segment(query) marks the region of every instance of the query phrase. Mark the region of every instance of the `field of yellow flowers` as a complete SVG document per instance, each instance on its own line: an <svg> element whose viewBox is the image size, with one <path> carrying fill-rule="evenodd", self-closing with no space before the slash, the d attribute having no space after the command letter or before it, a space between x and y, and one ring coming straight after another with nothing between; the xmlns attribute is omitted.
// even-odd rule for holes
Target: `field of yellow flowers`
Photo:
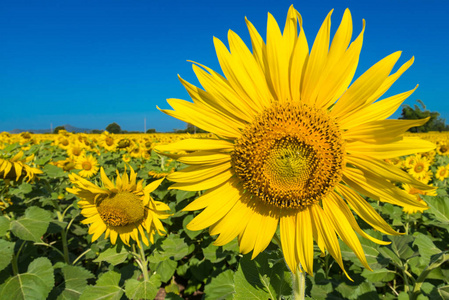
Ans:
<svg viewBox="0 0 449 300"><path fill-rule="evenodd" d="M201 193L171 190L169 181L163 178L172 172L184 168L183 164L152 151L155 145L166 144L186 138L213 138L212 134L109 134L74 134L59 130L59 134L0 133L0 299L145 299L245 299L251 293L254 299L290 299L292 282L275 239L265 251L252 261L248 255L239 255L237 239L221 248L213 244L214 238L205 231L190 231L185 227L195 214L181 210ZM373 237L391 242L389 246L380 246L361 237L362 244L372 271L364 269L354 253L344 244L340 244L346 269L353 280L347 279L329 254L320 256L319 248L315 249L314 277L307 275L307 293L317 299L449 299L449 202L448 189L449 167L449 133L430 132L418 135L437 144L435 151L387 160L420 181L435 187L433 192L420 191L405 184L400 187L428 204L430 209L419 211L371 201L371 205L394 229L406 234L399 236L383 237L381 233L370 229L365 230ZM122 233L118 239L114 232L102 230L89 213L89 204L79 197L97 196L106 189L119 193L125 190L156 206L153 210L145 210L143 227L152 225L151 230ZM358 219L361 229L368 228L362 219ZM124 220L110 220L118 224L123 224Z"/></svg>

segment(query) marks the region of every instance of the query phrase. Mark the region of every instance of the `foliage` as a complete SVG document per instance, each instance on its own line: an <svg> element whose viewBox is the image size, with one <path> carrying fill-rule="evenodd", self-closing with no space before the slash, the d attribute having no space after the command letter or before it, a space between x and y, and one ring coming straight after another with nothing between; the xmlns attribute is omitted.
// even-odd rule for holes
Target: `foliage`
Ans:
<svg viewBox="0 0 449 300"><path fill-rule="evenodd" d="M152 129L149 129L145 132L148 133L156 133L156 129L150 128Z"/></svg>
<svg viewBox="0 0 449 300"><path fill-rule="evenodd" d="M49 163L67 158L67 151L50 142L41 141L33 144L13 144L4 149L14 152L22 149L26 155L35 154L34 165L45 172L31 183L0 180L0 202L3 206L0 218L0 299L127 299L153 299L157 296L172 299L292 299L292 279L275 239L262 254L251 260L251 254L239 255L237 239L224 246L216 246L208 231L189 231L186 226L198 212L191 213L181 210L202 193L168 190L170 183L166 180L152 195L154 199L168 204L173 215L162 221L168 233L164 236L156 235L154 243L144 247L141 255L135 245L128 247L119 241L115 247L102 237L93 243L77 204L79 199L65 190L71 185L68 178L69 171ZM345 267L353 282L345 276L329 254L322 256L318 246L314 250L314 276L306 275L306 295L311 299L447 299L449 292L449 201L447 180L433 182L438 188L436 197L424 196L430 208L422 213L407 215L398 207L371 201L372 205L388 223L405 234L400 236L385 236L371 229L359 218L358 223L371 236L392 243L382 247L364 238L360 240L372 271L365 269L349 247L340 242ZM165 174L174 168L179 169L185 167L151 152L149 157L132 157L128 163L136 170L137 176L147 184L155 180L154 174ZM109 177L114 177L115 171L123 172L126 164L122 159L128 148L107 151L96 144L93 138L86 140L88 154L94 154ZM440 166L449 164L449 157L437 155L432 167L433 172ZM90 181L100 183L100 175L96 174ZM140 139L127 136L131 145ZM163 140L162 134L151 142L157 143ZM82 135L76 135L76 140L81 139ZM141 266L148 271L146 276Z"/></svg>
<svg viewBox="0 0 449 300"><path fill-rule="evenodd" d="M437 112L430 112L426 107L422 101L418 99L417 101L421 106L423 110L422 111L416 103L413 108L406 104L402 106L402 111L400 119L413 120L419 119L423 119L429 117L429 121L425 124L417 127L413 127L408 130L411 132L418 132L441 131L449 131L449 125L445 125L445 120L440 118L440 114Z"/></svg>
<svg viewBox="0 0 449 300"><path fill-rule="evenodd" d="M66 130L65 127L66 126L57 126L53 131L54 135L55 134L59 133L60 130Z"/></svg>
<svg viewBox="0 0 449 300"><path fill-rule="evenodd" d="M110 133L112 133L117 134L122 132L121 127L116 123L114 122L110 124L104 129Z"/></svg>

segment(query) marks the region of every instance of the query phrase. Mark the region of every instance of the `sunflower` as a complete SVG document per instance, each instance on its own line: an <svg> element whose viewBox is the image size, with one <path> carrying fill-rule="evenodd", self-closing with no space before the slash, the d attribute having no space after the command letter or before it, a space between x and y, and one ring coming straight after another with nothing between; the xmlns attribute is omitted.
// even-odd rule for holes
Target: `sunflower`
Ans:
<svg viewBox="0 0 449 300"><path fill-rule="evenodd" d="M0 153L0 178L18 181L21 179L24 179L28 182L34 179L37 174L41 174L44 172L27 164L34 159L34 154L27 157L23 157L24 155L23 151L21 151L16 154L12 156L11 154L7 153Z"/></svg>
<svg viewBox="0 0 449 300"><path fill-rule="evenodd" d="M443 141L443 142L438 143L438 145L436 149L437 153L442 156L449 156L449 143L447 141Z"/></svg>
<svg viewBox="0 0 449 300"><path fill-rule="evenodd" d="M157 180L144 187L143 180L137 182L134 170L130 166L130 172L129 177L126 170L121 177L118 171L115 183L108 178L105 173L102 167L100 171L103 186L100 187L73 173L69 174L69 178L74 186L71 188L67 188L67 191L81 198L78 204L81 209L81 214L87 218L81 222L84 224L91 224L89 228L89 234L93 234L92 241L96 240L105 232L105 238L109 237L112 244L116 243L118 236L128 247L130 238L136 241L140 248L140 239L145 245L149 245L146 231L152 244L154 241L154 235L157 231L161 236L166 232L160 220L168 218L171 215L167 212L170 208L165 204L159 201L155 201L150 195L160 184L164 179Z"/></svg>
<svg viewBox="0 0 449 300"><path fill-rule="evenodd" d="M415 158L414 164L408 170L409 173L414 177L419 180L423 179L427 175L430 165L430 163L427 158L419 156L420 157Z"/></svg>
<svg viewBox="0 0 449 300"><path fill-rule="evenodd" d="M115 151L118 141L114 136L115 135L106 131L101 134L99 145L105 149L109 151Z"/></svg>
<svg viewBox="0 0 449 300"><path fill-rule="evenodd" d="M401 53L393 53L377 63L352 83L362 45L364 29L351 44L352 22L350 11L346 10L338 29L330 43L330 12L321 27L310 52L299 13L291 6L289 10L283 34L272 15L268 14L267 37L265 42L251 23L247 21L252 44L252 53L236 33L228 31L230 52L219 39L214 38L215 48L224 76L203 65L194 63L193 69L204 90L180 79L194 102L177 99L167 99L173 110L161 110L165 113L216 135L219 139L186 139L167 145L156 146L155 150L190 166L166 176L175 183L169 188L190 191L208 191L186 207L186 211L204 210L187 225L189 230L199 230L209 227L211 235L218 235L215 245L223 245L238 237L240 250L243 254L252 252L252 259L269 245L279 225L281 245L287 264L293 273L298 270L313 274L313 243L314 239L323 253L327 250L344 271L343 262L337 235L353 250L365 267L370 269L356 233L379 244L387 244L370 236L360 229L350 209L371 226L386 234L397 234L360 194L378 201L424 209L428 207L394 184L408 183L423 190L431 189L397 167L387 163L383 160L435 149L435 144L416 137L402 136L408 128L423 124L428 120L386 120L415 89L377 101L413 62L413 57L394 73L390 74Z"/></svg>
<svg viewBox="0 0 449 300"><path fill-rule="evenodd" d="M436 171L435 176L438 180L443 181L447 178L449 177L449 165L445 165L447 166L439 166L437 170Z"/></svg>
<svg viewBox="0 0 449 300"><path fill-rule="evenodd" d="M424 201L421 196L424 195L432 196L436 196L436 190L432 190L424 191L416 188L408 184L403 184L402 186L407 193L415 197L417 201L424 203ZM415 206L409 206L405 205L407 206L403 206L403 211L408 214L412 214L418 212L422 213L425 209L426 208L418 208Z"/></svg>
<svg viewBox="0 0 449 300"><path fill-rule="evenodd" d="M76 159L76 163L75 168L80 170L79 175L83 177L91 177L97 173L99 169L98 162L96 158L91 155L82 155Z"/></svg>

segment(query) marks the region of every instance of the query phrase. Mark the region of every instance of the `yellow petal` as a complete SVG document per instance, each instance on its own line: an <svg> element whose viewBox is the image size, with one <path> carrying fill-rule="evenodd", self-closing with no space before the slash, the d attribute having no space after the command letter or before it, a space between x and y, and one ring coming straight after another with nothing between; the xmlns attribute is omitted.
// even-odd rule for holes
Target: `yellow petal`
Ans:
<svg viewBox="0 0 449 300"><path fill-rule="evenodd" d="M358 155L356 156L363 155L378 159L394 158L397 157L404 156L416 153L425 152L435 149L435 144L429 141L416 137L403 137L403 139L391 143L383 144L378 144L359 142L361 141L351 142L346 144L346 151L351 154Z"/></svg>
<svg viewBox="0 0 449 300"><path fill-rule="evenodd" d="M392 96L374 103L362 109L356 114L352 114L348 117L342 116L338 121L341 129L349 129L364 123L379 120L383 120L387 118L393 114L405 100L407 98L415 91L418 86L417 85L414 89L403 93Z"/></svg>
<svg viewBox="0 0 449 300"><path fill-rule="evenodd" d="M333 193L330 193L329 196L324 199L323 202L324 211L332 222L333 225L336 231L345 244L349 246L353 251L365 267L369 270L371 269L366 260L365 254L358 238L355 233L353 228L343 212L342 211L334 198L339 196Z"/></svg>
<svg viewBox="0 0 449 300"><path fill-rule="evenodd" d="M386 80L394 65L400 57L401 52L395 52L380 61L370 68L355 81L341 97L332 109L331 113L334 117L339 118L348 117L354 110L358 110L361 106L365 105L370 98L382 84Z"/></svg>
<svg viewBox="0 0 449 300"><path fill-rule="evenodd" d="M400 233L396 232L374 209L369 203L358 194L354 191L348 187L344 185L339 185L338 190L351 207L353 211L366 222L375 229L386 234L393 235L399 235Z"/></svg>
<svg viewBox="0 0 449 300"><path fill-rule="evenodd" d="M394 140L399 136L405 133L410 127L420 126L424 124L428 121L430 117L422 119L414 120L380 120L368 122L352 128L348 130L343 132L343 136L345 140L358 140L369 143L371 142L376 143L387 143Z"/></svg>
<svg viewBox="0 0 449 300"><path fill-rule="evenodd" d="M319 31L312 47L303 79L302 85L301 96L301 100L305 103L315 103L316 98L318 91L320 87L318 84L326 64L329 48L330 35L331 17L333 10L331 10L328 14Z"/></svg>
<svg viewBox="0 0 449 300"><path fill-rule="evenodd" d="M302 210L298 211L296 218L296 252L297 250L299 260L303 269L309 274L313 275L313 235L312 224L309 207Z"/></svg>

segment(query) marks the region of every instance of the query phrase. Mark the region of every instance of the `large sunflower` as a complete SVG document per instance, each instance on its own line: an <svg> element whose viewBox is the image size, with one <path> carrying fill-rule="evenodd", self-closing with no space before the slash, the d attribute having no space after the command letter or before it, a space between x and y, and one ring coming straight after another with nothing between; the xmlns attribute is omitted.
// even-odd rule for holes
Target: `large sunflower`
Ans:
<svg viewBox="0 0 449 300"><path fill-rule="evenodd" d="M414 90L377 101L412 63L413 57L394 73L389 74L400 56L399 52L391 54L374 65L350 85L356 70L362 45L364 27L358 37L351 43L352 23L350 11L346 10L334 37L330 43L330 12L321 27L310 51L302 26L301 15L291 5L282 34L273 16L268 14L267 37L265 42L251 23L247 21L252 44L252 53L233 31L228 34L230 52L220 40L214 38L215 48L224 76L204 66L194 63L193 68L204 90L180 79L194 102L175 99L167 100L174 110L162 110L167 114L217 135L221 139L187 139L172 144L155 147L158 152L167 154L190 166L166 177L176 183L170 188L190 191L209 190L186 207L187 211L205 209L188 224L188 229L196 231L210 226L210 233L218 236L215 245L223 245L238 237L241 253L252 253L253 258L266 248L272 239L279 224L282 249L288 266L294 273L298 268L313 274L313 239L324 253L326 249L343 269L343 263L337 235L350 247L365 266L369 268L362 248L356 233L379 244L387 243L368 236L358 225L350 209L374 228L386 234L397 234L361 195L377 200L407 207L426 208L426 204L417 200L394 183L399 182L407 183L422 190L431 189L400 169L385 162L386 159L434 149L434 144L418 138L401 136L408 128L424 124L428 120L386 120Z"/></svg>
<svg viewBox="0 0 449 300"><path fill-rule="evenodd" d="M149 245L145 230L148 234L152 244L154 241L154 235L156 231L161 235L166 232L160 220L168 218L171 215L165 211L171 210L167 205L159 201L155 201L150 195L160 184L164 179L157 180L144 187L142 180L136 183L136 174L130 166L130 173L129 177L125 170L121 177L117 170L117 176L115 184L106 176L103 168L101 168L101 179L104 187L100 187L73 173L69 174L69 178L75 187L66 189L81 198L77 205L81 208L81 214L87 218L81 222L84 224L90 224L89 230L89 234L93 234L92 241L96 240L105 232L105 238L110 237L111 244L115 244L118 236L128 246L130 238L136 241L140 247L140 239L145 245Z"/></svg>

